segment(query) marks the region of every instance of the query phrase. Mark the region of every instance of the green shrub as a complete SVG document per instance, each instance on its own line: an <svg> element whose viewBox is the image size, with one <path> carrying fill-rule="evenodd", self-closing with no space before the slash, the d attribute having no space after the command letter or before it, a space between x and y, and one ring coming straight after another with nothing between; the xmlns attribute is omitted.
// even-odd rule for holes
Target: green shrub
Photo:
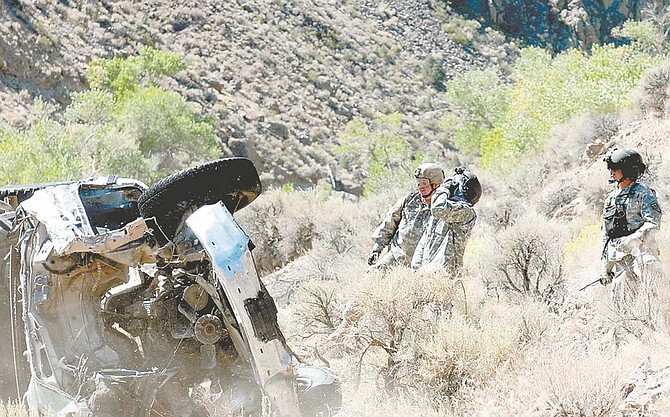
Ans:
<svg viewBox="0 0 670 417"><path fill-rule="evenodd" d="M219 157L221 153L212 123L201 116L185 98L177 93L157 87L156 83L161 77L173 75L184 67L183 59L174 54L146 47L135 56L124 59L118 58L93 60L89 69L90 90L73 94L71 103L64 111L64 122L57 121L52 108L37 100L33 112L38 121L22 131L12 129L0 132L0 159L6 161L0 175L0 180L7 182L35 182L78 179L86 176L113 173L152 182L177 170Z"/></svg>
<svg viewBox="0 0 670 417"><path fill-rule="evenodd" d="M15 129L0 130L0 184L19 184L71 180L78 179L82 168L80 158L78 157L80 149L79 142L72 137L66 127L48 119L43 119L34 124L29 130L23 131Z"/></svg>
<svg viewBox="0 0 670 417"><path fill-rule="evenodd" d="M125 58L116 57L111 59L96 59L91 62L87 73L87 78L91 88L102 88L111 90L122 97L140 87L154 85L161 78L165 76L172 76L186 68L184 60L176 54L149 47L144 47L139 51L138 55Z"/></svg>
<svg viewBox="0 0 670 417"><path fill-rule="evenodd" d="M112 121L117 103L116 97L112 92L95 88L90 90L79 92L74 92L71 97L72 101L65 111L65 118L67 122L75 124L100 125L104 125Z"/></svg>
<svg viewBox="0 0 670 417"><path fill-rule="evenodd" d="M444 84L446 76L446 72L443 66L442 60L439 56L431 55L426 58L423 64L422 69L422 75L425 81L439 91L444 91Z"/></svg>
<svg viewBox="0 0 670 417"><path fill-rule="evenodd" d="M467 45L471 43L478 33L479 29L481 28L481 24L475 20L469 20L455 14L450 16L448 20L441 26L442 30L446 32L448 37L453 41L462 45Z"/></svg>
<svg viewBox="0 0 670 417"><path fill-rule="evenodd" d="M566 51L553 57L547 51L533 47L523 49L513 71L511 84L503 85L495 73L488 71L476 71L462 75L447 83L447 99L465 114L462 124L454 126L457 145L468 150L479 148L480 162L483 167L511 168L521 156L543 144L549 136L552 128L582 114L595 114L615 112L630 105L628 98L644 71L660 62L660 58L644 52L632 46L594 46L589 54L575 49Z"/></svg>
<svg viewBox="0 0 670 417"><path fill-rule="evenodd" d="M640 21L628 20L619 27L612 29L612 36L632 40L635 47L642 51L653 54L658 54L663 53L666 48L665 36L653 22L649 20Z"/></svg>
<svg viewBox="0 0 670 417"><path fill-rule="evenodd" d="M140 88L131 96L119 104L114 125L118 131L133 137L142 156L152 162L152 172L147 180L156 180L176 170L215 158L220 154L213 125L201 117L184 97L173 91L168 91L155 87Z"/></svg>
<svg viewBox="0 0 670 417"><path fill-rule="evenodd" d="M458 116L445 121L444 128L450 128L455 131L456 145L464 152L471 155L478 155L483 145L484 138L489 130L500 124L508 106L509 98L508 86L503 83L495 70L487 69L485 70L476 70L460 75L446 83L446 99L456 106L456 112Z"/></svg>
<svg viewBox="0 0 670 417"><path fill-rule="evenodd" d="M339 139L340 145L334 149L334 153L339 156L343 165L351 171L357 171L365 173L364 186L364 194L368 195L388 186L389 182L394 182L406 179L411 169L413 159L408 141L404 136L401 128L403 115L398 112L375 119L370 129L361 119L355 119L348 123L346 128L340 135Z"/></svg>

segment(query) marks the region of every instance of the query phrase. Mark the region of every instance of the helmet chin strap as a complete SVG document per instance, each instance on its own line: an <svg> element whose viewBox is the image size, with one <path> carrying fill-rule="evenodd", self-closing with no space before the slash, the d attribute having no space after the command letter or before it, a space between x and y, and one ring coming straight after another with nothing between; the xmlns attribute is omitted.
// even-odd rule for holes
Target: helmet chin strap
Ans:
<svg viewBox="0 0 670 417"><path fill-rule="evenodd" d="M431 187L431 192L426 195L421 194L421 196L424 200L430 198L435 192L437 188L437 187L433 186L435 185L431 183L430 185Z"/></svg>
<svg viewBox="0 0 670 417"><path fill-rule="evenodd" d="M634 179L626 177L623 177L617 180L615 179L609 179L608 182L609 183L611 184L614 183L620 184L625 181L628 180L631 182L629 183L633 183L637 180L635 179Z"/></svg>

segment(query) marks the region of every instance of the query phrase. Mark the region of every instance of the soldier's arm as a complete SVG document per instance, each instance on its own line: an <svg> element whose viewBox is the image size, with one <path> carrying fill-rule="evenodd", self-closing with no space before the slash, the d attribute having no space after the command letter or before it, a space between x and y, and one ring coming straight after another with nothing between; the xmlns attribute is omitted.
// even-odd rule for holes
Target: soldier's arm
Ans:
<svg viewBox="0 0 670 417"><path fill-rule="evenodd" d="M450 223L461 223L469 221L475 216L473 207L464 202L456 202L448 199L448 192L440 190L434 195L431 205L431 213L434 217Z"/></svg>
<svg viewBox="0 0 670 417"><path fill-rule="evenodd" d="M642 201L641 206L641 216L645 221L636 231L629 235L624 237L619 241L618 248L625 253L633 253L634 249L640 246L640 244L652 234L656 233L659 229L661 218L661 210L655 194L651 189L639 196Z"/></svg>
<svg viewBox="0 0 670 417"><path fill-rule="evenodd" d="M631 235L630 239L643 239L651 232L656 232L659 228L661 221L661 210L655 193L651 190L648 191L640 195L641 203L641 216L644 220L644 223Z"/></svg>
<svg viewBox="0 0 670 417"><path fill-rule="evenodd" d="M402 211L406 197L403 197L395 203L387 213L382 221L372 234L372 238L375 242L375 247L379 247L379 250L383 249L391 240L397 231L402 217Z"/></svg>
<svg viewBox="0 0 670 417"><path fill-rule="evenodd" d="M643 227L648 223L655 225L657 229L661 223L662 212L655 193L651 189L647 193L643 194L642 199L642 211L641 215L645 221Z"/></svg>

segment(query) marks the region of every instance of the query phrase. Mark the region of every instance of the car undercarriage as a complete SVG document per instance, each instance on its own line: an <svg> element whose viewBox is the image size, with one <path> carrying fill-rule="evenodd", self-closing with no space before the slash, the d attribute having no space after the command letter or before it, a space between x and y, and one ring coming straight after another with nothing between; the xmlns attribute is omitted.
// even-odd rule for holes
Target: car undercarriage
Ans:
<svg viewBox="0 0 670 417"><path fill-rule="evenodd" d="M0 187L0 250L4 257L1 266L1 306L6 316L1 325L12 341L3 344L0 389L13 394L6 397L24 399L32 415L67 416L261 416L268 407L278 416L292 417L327 416L335 414L341 403L340 383L330 369L301 363L292 353L278 325L276 305L256 273L252 252L253 245L232 215L253 201L262 191L256 168L245 158L225 158L176 173L149 187L139 181L110 176L75 182Z"/></svg>

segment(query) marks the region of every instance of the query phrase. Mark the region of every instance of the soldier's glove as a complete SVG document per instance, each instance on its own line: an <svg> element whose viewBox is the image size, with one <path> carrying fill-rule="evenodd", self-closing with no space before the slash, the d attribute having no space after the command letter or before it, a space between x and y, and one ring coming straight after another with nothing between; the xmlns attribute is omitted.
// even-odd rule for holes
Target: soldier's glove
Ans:
<svg viewBox="0 0 670 417"><path fill-rule="evenodd" d="M610 261L604 261L601 270L600 279L600 283L603 285L607 285L611 283L614 275L612 271L614 266L614 262Z"/></svg>
<svg viewBox="0 0 670 417"><path fill-rule="evenodd" d="M600 283L603 285L607 285L611 283L612 281L613 276L612 272L604 271L602 271L601 274L600 279Z"/></svg>
<svg viewBox="0 0 670 417"><path fill-rule="evenodd" d="M379 257L380 253L379 251L378 251L372 251L369 256L367 260L368 265L372 266L372 264L373 266Z"/></svg>

